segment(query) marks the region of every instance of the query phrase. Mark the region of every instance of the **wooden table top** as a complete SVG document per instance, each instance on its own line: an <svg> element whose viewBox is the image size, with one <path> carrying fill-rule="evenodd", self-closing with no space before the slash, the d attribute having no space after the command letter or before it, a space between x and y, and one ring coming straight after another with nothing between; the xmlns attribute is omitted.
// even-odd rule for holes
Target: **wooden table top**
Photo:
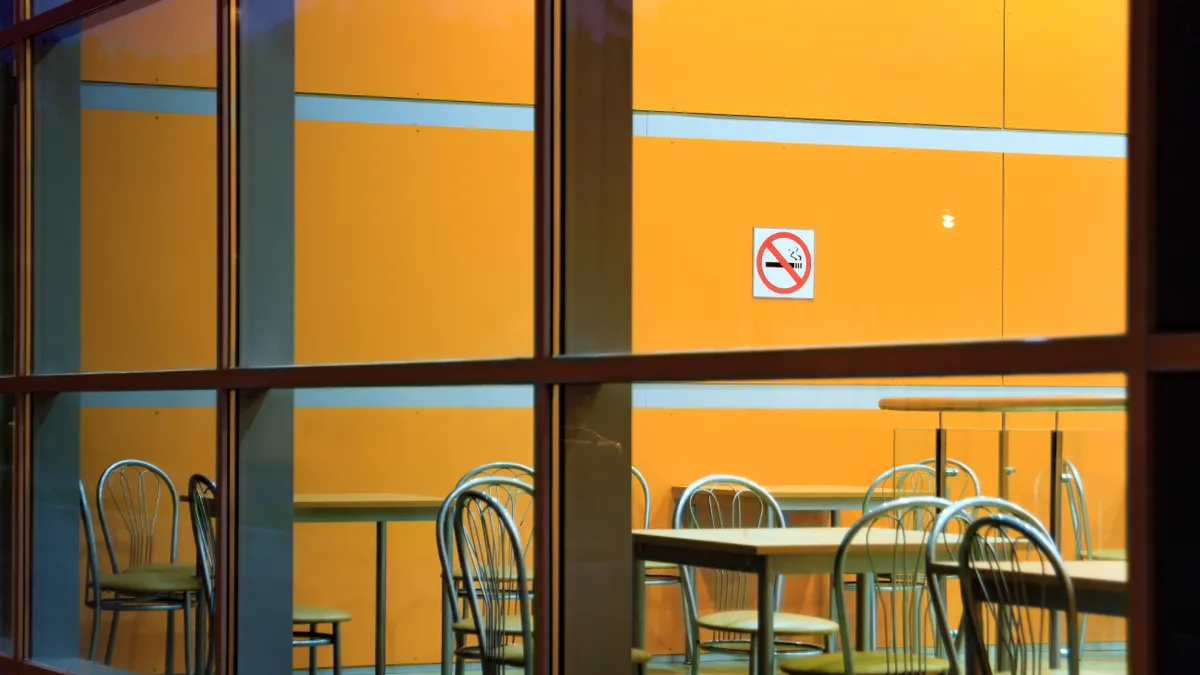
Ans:
<svg viewBox="0 0 1200 675"><path fill-rule="evenodd" d="M439 508L444 500L440 498L421 495L376 493L378 494L350 493L335 493L331 494L297 494L294 498L294 507L305 509L348 509L352 508L373 509L398 509L409 508L416 509Z"/></svg>
<svg viewBox="0 0 1200 675"><path fill-rule="evenodd" d="M1062 411L1124 411L1126 407L1126 396L1045 396L1041 397L910 397L881 399L878 404L880 409L893 411L958 412L1020 412L1043 411L1057 412Z"/></svg>
<svg viewBox="0 0 1200 675"><path fill-rule="evenodd" d="M753 556L834 556L850 528L813 527L809 528L738 529L690 529L680 530L668 529L634 530L634 544L685 546L690 549ZM901 536L894 530L877 528L859 533L850 549L851 553L866 553L869 546L897 546L904 544L905 552L915 554L922 553L925 547L924 532L906 531ZM951 544L958 537L947 534L946 543Z"/></svg>
<svg viewBox="0 0 1200 675"><path fill-rule="evenodd" d="M1128 583L1128 569L1126 561L1073 560L1064 562L1064 566L1076 590L1083 590L1116 593L1123 593L1127 591ZM1035 584L1046 584L1055 583L1056 579L1053 569L1049 564L1038 561L1022 561L1016 563L1017 571L1006 565L1001 565L1000 569L1007 577ZM985 566L980 572L986 575L988 571Z"/></svg>

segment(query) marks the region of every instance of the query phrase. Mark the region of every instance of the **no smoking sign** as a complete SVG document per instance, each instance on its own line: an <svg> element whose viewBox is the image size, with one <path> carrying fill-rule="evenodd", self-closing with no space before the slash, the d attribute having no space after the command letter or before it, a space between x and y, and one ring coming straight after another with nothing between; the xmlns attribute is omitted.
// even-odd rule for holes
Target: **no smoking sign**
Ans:
<svg viewBox="0 0 1200 675"><path fill-rule="evenodd" d="M809 230L754 228L754 264L753 297L810 300L814 298L814 287L815 231Z"/></svg>

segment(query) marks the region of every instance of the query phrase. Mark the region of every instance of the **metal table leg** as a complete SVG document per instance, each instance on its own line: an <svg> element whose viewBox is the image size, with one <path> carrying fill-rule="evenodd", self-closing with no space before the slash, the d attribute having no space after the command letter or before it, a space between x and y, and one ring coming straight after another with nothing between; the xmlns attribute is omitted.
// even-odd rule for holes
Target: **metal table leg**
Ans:
<svg viewBox="0 0 1200 675"><path fill-rule="evenodd" d="M837 614L837 604L836 599L837 587L836 580L830 574L830 586L829 615L833 621L839 621ZM827 646L827 653L837 651L839 647L839 635L836 633L827 638L826 642ZM840 512L837 510L831 510L829 519L830 527L838 527L840 520Z"/></svg>
<svg viewBox="0 0 1200 675"><path fill-rule="evenodd" d="M775 647L775 639L773 623L774 613L774 603L777 581L772 560L768 557L763 557L757 580L758 590L758 626L756 660L758 669L751 675L774 675L775 671L774 655Z"/></svg>
<svg viewBox="0 0 1200 675"><path fill-rule="evenodd" d="M441 613L442 617L441 640L441 675L452 675L454 654L454 638L451 618L452 614L451 600L443 589L442 594L442 606Z"/></svg>
<svg viewBox="0 0 1200 675"><path fill-rule="evenodd" d="M385 675L386 667L386 600L387 548L387 523L383 521L377 521L376 544L377 548L376 563L376 628L375 671L376 675Z"/></svg>
<svg viewBox="0 0 1200 675"><path fill-rule="evenodd" d="M645 561L634 559L634 576L633 581L634 589L633 645L640 649L645 649L646 643L646 596ZM636 673L644 673L646 669L643 664L635 668Z"/></svg>
<svg viewBox="0 0 1200 675"><path fill-rule="evenodd" d="M875 651L875 614L876 610L875 593L875 576L871 574L857 574L856 579L856 635L857 649L861 651Z"/></svg>

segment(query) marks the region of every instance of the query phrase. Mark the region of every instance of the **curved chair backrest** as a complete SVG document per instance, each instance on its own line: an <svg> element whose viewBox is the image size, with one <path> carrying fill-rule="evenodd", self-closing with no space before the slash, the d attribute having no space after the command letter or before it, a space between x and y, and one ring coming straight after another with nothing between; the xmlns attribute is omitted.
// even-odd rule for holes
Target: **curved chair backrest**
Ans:
<svg viewBox="0 0 1200 675"><path fill-rule="evenodd" d="M94 600L98 602L100 595L99 581L101 573L93 519L88 500L87 493L84 481L79 479L80 513L85 535L85 543L87 551L86 590L91 592L90 596L85 596L85 601Z"/></svg>
<svg viewBox="0 0 1200 675"><path fill-rule="evenodd" d="M989 653L996 649L996 671L1024 674L1051 672L1045 647L1050 637L1050 612L1036 606L1046 604L1034 598L1055 596L1065 599L1067 636L1078 635L1078 616L1073 585L1054 544L1041 529L1023 520L1007 515L988 515L977 519L968 526L962 542L959 570L966 623L973 638L967 648L973 650L986 675L994 673ZM1068 675L1079 675L1078 653L1075 639L1067 641ZM1054 582L1035 585L1023 582L1017 576L1030 573L1053 573ZM1003 639L991 639L987 632L989 622Z"/></svg>
<svg viewBox="0 0 1200 675"><path fill-rule="evenodd" d="M640 527L647 530L650 526L651 504L651 494L649 486L644 476L636 467L631 465L631 470L633 478L640 488L643 499L643 512ZM635 511L634 515L637 515Z"/></svg>
<svg viewBox="0 0 1200 675"><path fill-rule="evenodd" d="M461 486L470 481L484 477L492 477L511 478L529 483L534 482L534 469L525 464L510 462L494 462L475 467L462 476L456 484L456 488Z"/></svg>
<svg viewBox="0 0 1200 675"><path fill-rule="evenodd" d="M1076 558L1081 559L1092 559L1093 551L1090 529L1090 520L1087 508L1086 496L1081 475L1074 463L1064 457L1063 464L1063 473L1061 480L1066 493L1066 500L1072 522L1076 547Z"/></svg>
<svg viewBox="0 0 1200 675"><path fill-rule="evenodd" d="M944 496L954 501L975 497L983 495L981 483L977 475L969 465L957 459L946 458L945 462L946 468L946 490ZM936 458L929 458L919 462L919 464L932 467L936 470Z"/></svg>
<svg viewBox="0 0 1200 675"><path fill-rule="evenodd" d="M862 510L865 513L871 510L873 504L913 496L936 496L937 477L935 469L923 464L907 464L893 467L878 476L868 487Z"/></svg>
<svg viewBox="0 0 1200 675"><path fill-rule="evenodd" d="M957 647L950 625L945 600L940 582L943 575L933 573L931 566L936 562L955 562L960 549L951 543L960 541L963 533L974 519L987 515L1006 514L1027 522L1049 537L1044 525L1031 513L1019 505L1009 501L993 497L976 497L958 501L948 508L942 511L932 527L925 554L929 581L928 585L939 633L952 665L951 670L952 675L962 672L959 661ZM947 554L939 557L939 552Z"/></svg>
<svg viewBox="0 0 1200 675"><path fill-rule="evenodd" d="M442 563L443 590L449 600L452 622L462 620L462 609L456 599L465 587L465 576L462 583L456 582L451 565L456 555L452 552L456 542L454 535L454 523L452 510L458 495L468 489L488 495L505 509L516 530L523 554L527 554L532 551L533 541L532 515L533 509L533 487L531 482L511 477L486 474L461 483L447 496L438 512L435 528L437 533L437 547L439 559Z"/></svg>
<svg viewBox="0 0 1200 675"><path fill-rule="evenodd" d="M466 473L456 484L455 489L475 480L492 478L517 480L529 484L534 483L534 470L527 465L510 462L496 462L479 466ZM532 512L532 501L516 499L519 495L505 488L502 481L494 488L499 491L498 497L503 501L512 502L526 501L522 504L509 503L509 506L520 506L519 513L513 513L514 521L520 530L527 531L526 523ZM443 521L439 518L436 529L437 544L440 555L451 557L449 549L452 543L452 521L448 518Z"/></svg>
<svg viewBox="0 0 1200 675"><path fill-rule="evenodd" d="M893 581L887 604L879 608L878 619L883 636L879 650L887 653L888 673L926 673L933 646L927 640L937 640L934 622L924 598L925 547L939 511L952 506L950 501L935 497L907 497L882 504L868 511L850 527L838 549L833 566L836 605L842 644L851 645L845 589L848 558L852 557L861 566L850 572L889 576ZM846 648L843 652L845 675L855 675L852 651Z"/></svg>
<svg viewBox="0 0 1200 675"><path fill-rule="evenodd" d="M508 510L494 495L478 489L486 484L473 481L452 492L453 525L454 537L469 608L473 619L483 672L489 674L503 672L504 653L515 637L512 625L506 625L506 617L519 616L521 644L523 648L524 672L533 673L533 643L525 552L521 535ZM514 480L507 483L511 489L526 493L532 502L534 486Z"/></svg>
<svg viewBox="0 0 1200 675"><path fill-rule="evenodd" d="M673 521L674 529L726 529L787 527L784 515L777 501L763 488L749 479L730 475L711 475L694 482L685 489L676 506ZM712 579L708 585L717 612L750 609L756 605L750 590L755 586L754 576L746 573L721 570L711 570ZM681 577L689 624L693 627L698 618L697 593L694 566L681 566ZM774 607L778 609L783 591L782 575L777 583ZM731 635L718 634L717 639L735 638Z"/></svg>
<svg viewBox="0 0 1200 675"><path fill-rule="evenodd" d="M215 611L214 592L215 578L216 536L214 522L216 515L215 511L216 487L212 480L201 474L195 474L190 477L188 485L188 493L193 532L198 559L203 571L202 578L205 596L210 612Z"/></svg>
<svg viewBox="0 0 1200 675"><path fill-rule="evenodd" d="M171 538L169 563L176 562L178 542L179 496L175 486L167 474L156 466L141 460L128 459L116 462L107 468L99 480L97 491L97 505L100 522L113 573L121 572L108 514L113 509L124 526L128 536L128 554L125 563L126 569L153 563L155 535L158 528L159 511L165 501L169 501Z"/></svg>

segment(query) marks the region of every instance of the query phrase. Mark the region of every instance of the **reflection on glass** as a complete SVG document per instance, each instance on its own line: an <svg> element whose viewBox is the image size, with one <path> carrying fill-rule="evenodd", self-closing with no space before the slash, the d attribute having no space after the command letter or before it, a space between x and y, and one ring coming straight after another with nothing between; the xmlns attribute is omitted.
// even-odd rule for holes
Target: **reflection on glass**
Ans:
<svg viewBox="0 0 1200 675"><path fill-rule="evenodd" d="M253 664L262 673L309 667L309 651L293 650L287 633L300 612L322 612L316 631L325 642L315 652L319 668L331 667L334 651L323 645L339 639L343 666L382 668L402 664L433 664L442 660L442 645L475 639L440 625L443 603L439 557L433 525L439 507L459 482L472 472L532 482L533 436L532 388L527 386L448 386L440 387L273 390L260 395L246 391L238 400L247 425L238 451L242 458L238 509L247 525L238 535L240 640L254 648L239 648L239 671ZM505 500L522 533L532 535L531 497ZM396 634L406 638L383 653L378 650ZM451 610L462 619L468 609L459 603Z"/></svg>
<svg viewBox="0 0 1200 675"><path fill-rule="evenodd" d="M131 7L123 4L33 38L33 113L34 371L42 372L149 370L206 367L215 365L216 211L215 32L213 0L160 0Z"/></svg>
<svg viewBox="0 0 1200 675"><path fill-rule="evenodd" d="M0 438L0 653L9 655L13 654L13 562L14 537L12 526L14 522L12 509L13 499L13 477L15 436L14 435L14 410L12 396L5 394L0 397L0 419L3 423L3 434Z"/></svg>
<svg viewBox="0 0 1200 675"><path fill-rule="evenodd" d="M193 528L188 504L182 502L192 475L215 477L215 395L210 391L64 393L36 398L33 409L33 558L31 638L34 660L70 672L94 672L94 660L123 672L142 673L183 672L195 644L205 644L207 617L196 607L201 583L197 573Z"/></svg>

